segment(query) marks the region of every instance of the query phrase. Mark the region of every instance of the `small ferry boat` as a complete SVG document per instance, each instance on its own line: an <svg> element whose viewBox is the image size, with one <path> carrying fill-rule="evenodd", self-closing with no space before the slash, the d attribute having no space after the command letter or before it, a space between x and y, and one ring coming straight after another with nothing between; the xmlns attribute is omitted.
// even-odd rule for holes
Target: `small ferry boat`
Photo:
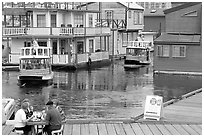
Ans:
<svg viewBox="0 0 204 137"><path fill-rule="evenodd" d="M126 55L124 63L124 68L127 69L132 69L137 68L148 65L151 63L150 58L150 51L149 46L150 42L146 41L130 41L127 43L126 54Z"/></svg>
<svg viewBox="0 0 204 137"><path fill-rule="evenodd" d="M20 71L20 75L18 77L18 82L19 86L23 86L40 84L41 85L43 84L48 85L52 84L54 74L51 69L51 48L49 47L41 47L37 45L37 46L35 45L31 47L25 47L21 48L21 53L19 67Z"/></svg>

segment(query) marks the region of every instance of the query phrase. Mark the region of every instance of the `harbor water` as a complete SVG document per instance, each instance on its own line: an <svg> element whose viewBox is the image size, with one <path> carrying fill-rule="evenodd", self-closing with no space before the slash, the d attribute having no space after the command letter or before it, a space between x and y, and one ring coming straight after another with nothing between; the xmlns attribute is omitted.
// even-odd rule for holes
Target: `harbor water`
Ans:
<svg viewBox="0 0 204 137"><path fill-rule="evenodd" d="M127 118L134 117L144 112L144 106L146 95L158 95L162 96L165 102L174 98L178 98L182 95L202 87L202 76L196 76L161 74L153 74L153 69L152 65L132 70L124 70L123 65L123 60L113 62L111 65L89 70L80 70L72 72L66 71L54 71L54 81L53 85L47 86L42 86L20 87L17 84L17 77L20 72L12 71L2 71L2 97L21 99L28 98L33 106L35 110L41 110L45 107L45 103L50 99L57 98L61 107L62 107L69 119L83 119L106 118Z"/></svg>

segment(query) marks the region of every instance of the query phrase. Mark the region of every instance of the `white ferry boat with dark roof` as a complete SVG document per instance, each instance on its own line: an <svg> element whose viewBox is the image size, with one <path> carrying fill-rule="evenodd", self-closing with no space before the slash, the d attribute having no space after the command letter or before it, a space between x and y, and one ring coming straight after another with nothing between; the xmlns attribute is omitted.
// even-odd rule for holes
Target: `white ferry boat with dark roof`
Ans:
<svg viewBox="0 0 204 137"><path fill-rule="evenodd" d="M149 46L150 42L142 41L130 41L127 43L126 54L126 55L124 63L124 68L127 69L132 69L137 68L148 65L151 63L150 58L150 50Z"/></svg>
<svg viewBox="0 0 204 137"><path fill-rule="evenodd" d="M49 47L41 47L37 45L38 46L26 47L21 48L21 55L19 59L20 61L19 65L20 71L20 73L18 77L18 82L19 86L32 85L40 84L41 85L43 84L48 85L52 84L54 74L51 69L51 48Z"/></svg>

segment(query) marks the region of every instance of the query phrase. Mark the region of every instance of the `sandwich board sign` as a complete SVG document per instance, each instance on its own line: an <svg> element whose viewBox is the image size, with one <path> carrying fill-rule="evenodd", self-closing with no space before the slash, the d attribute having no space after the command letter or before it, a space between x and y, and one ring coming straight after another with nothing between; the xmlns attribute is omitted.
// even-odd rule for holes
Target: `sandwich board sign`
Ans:
<svg viewBox="0 0 204 137"><path fill-rule="evenodd" d="M146 96L145 108L144 113L144 119L155 119L159 121L160 119L163 115L163 97L159 96L151 95L147 95L149 96Z"/></svg>

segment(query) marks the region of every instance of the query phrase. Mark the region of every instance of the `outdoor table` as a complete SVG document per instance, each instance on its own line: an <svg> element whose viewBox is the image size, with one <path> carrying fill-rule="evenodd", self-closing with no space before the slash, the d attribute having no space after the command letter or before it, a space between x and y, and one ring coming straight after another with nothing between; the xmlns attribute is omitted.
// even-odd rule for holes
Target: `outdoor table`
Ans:
<svg viewBox="0 0 204 137"><path fill-rule="evenodd" d="M45 121L41 120L42 121L29 121L28 120L27 125L36 126L37 131L34 132L34 134L38 134L39 133L39 129L43 129L43 125L47 125L49 124Z"/></svg>
<svg viewBox="0 0 204 137"><path fill-rule="evenodd" d="M42 117L43 113L39 111L35 111L33 114L34 116L31 120L27 122L28 123L26 124L34 127L34 134L38 134L39 133L39 129L43 129L44 124L45 125L48 125L47 121L46 123L45 120L42 119ZM36 125L36 129L35 131L35 127Z"/></svg>

